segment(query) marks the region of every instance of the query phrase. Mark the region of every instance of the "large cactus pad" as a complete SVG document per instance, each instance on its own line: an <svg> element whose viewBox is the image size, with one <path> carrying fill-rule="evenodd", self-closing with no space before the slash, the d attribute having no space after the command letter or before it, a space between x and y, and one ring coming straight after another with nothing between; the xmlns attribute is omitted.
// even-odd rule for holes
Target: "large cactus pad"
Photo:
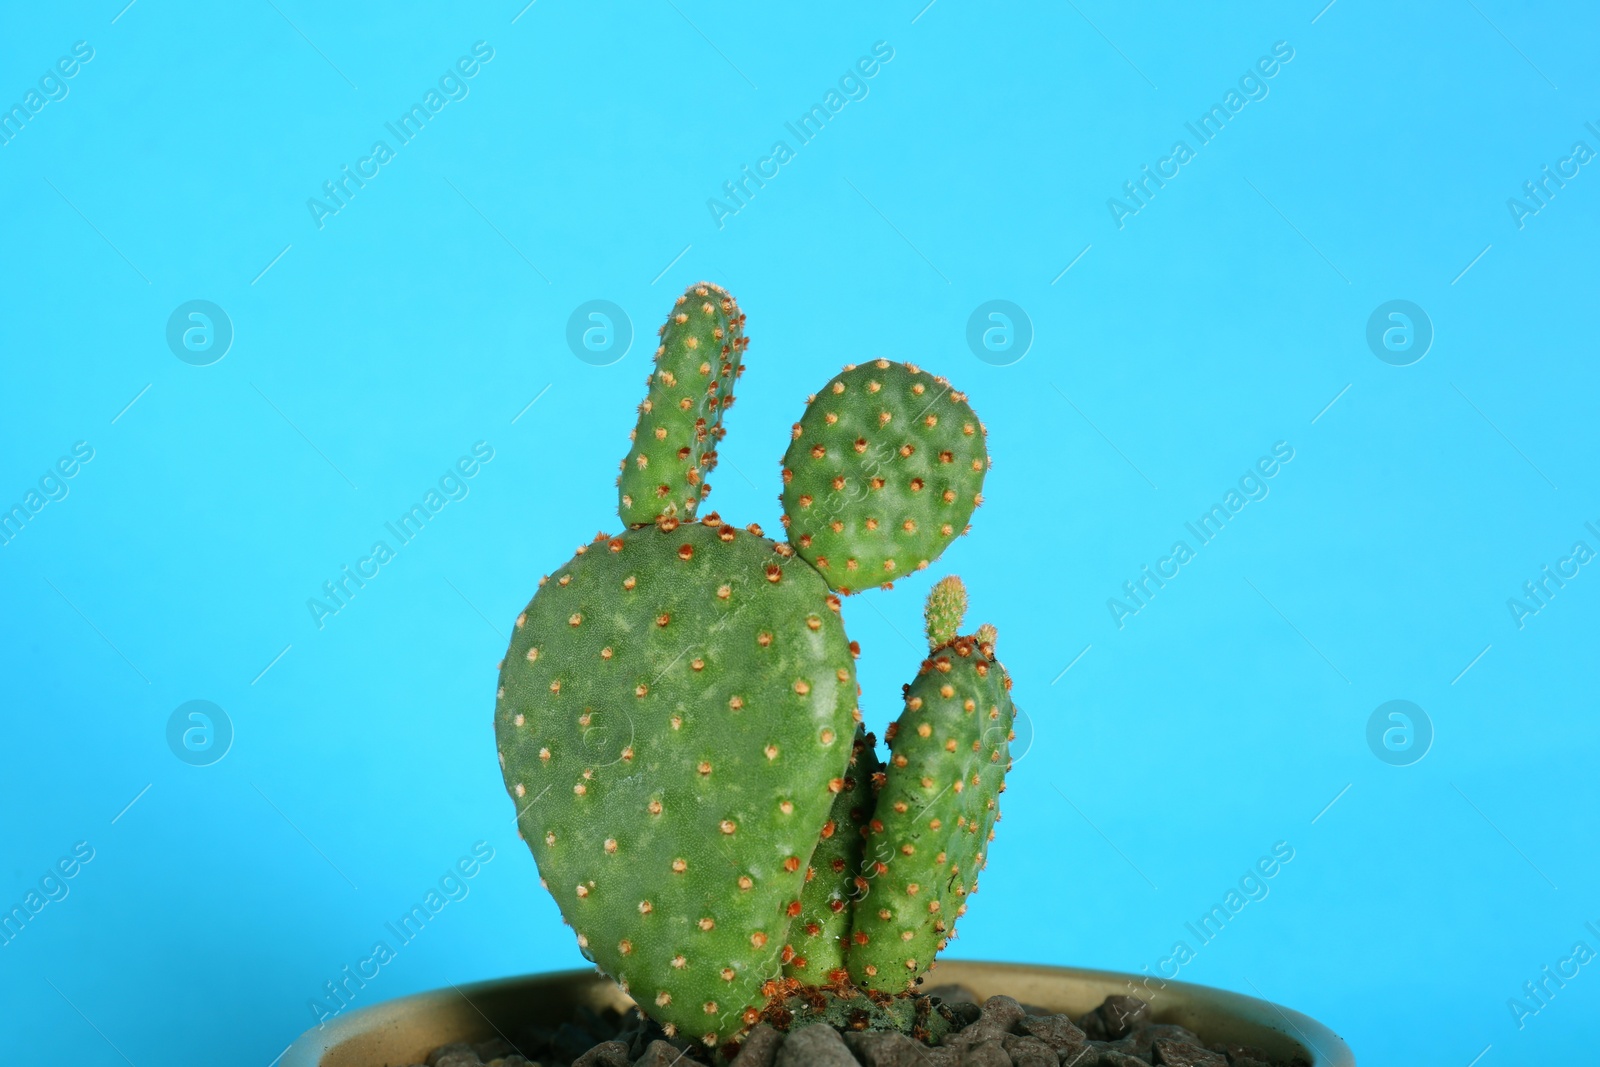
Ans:
<svg viewBox="0 0 1600 1067"><path fill-rule="evenodd" d="M984 428L962 394L953 390L949 382L910 365L883 360L847 368L810 400L783 460L784 521L795 549L821 572L833 588L844 594L883 584L930 565L965 528L980 499L983 479L989 465Z"/></svg>
<svg viewBox="0 0 1600 1067"><path fill-rule="evenodd" d="M677 301L661 331L653 370L647 380L648 389L618 481L620 518L629 526L648 524L663 516L692 519L700 499L710 491L705 478L716 462L716 447L724 432L721 422L726 409L733 404L735 383L742 370L742 356L748 342L743 333L744 316L732 296L718 286L703 282L690 287Z"/></svg>
<svg viewBox="0 0 1600 1067"><path fill-rule="evenodd" d="M708 1043L733 1035L762 1002L761 983L778 975L789 925L800 911L806 868L845 776L857 723L853 659L834 598L818 575L784 546L708 518L694 525L670 520L594 542L545 580L517 624L502 668L495 723L505 782L519 812L519 828L580 947L659 1020Z"/></svg>

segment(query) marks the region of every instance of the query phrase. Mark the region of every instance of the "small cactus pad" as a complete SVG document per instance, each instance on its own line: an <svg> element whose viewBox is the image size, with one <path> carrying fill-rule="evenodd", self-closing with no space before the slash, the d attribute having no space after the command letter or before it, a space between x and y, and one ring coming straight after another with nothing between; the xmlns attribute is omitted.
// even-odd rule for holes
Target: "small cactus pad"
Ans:
<svg viewBox="0 0 1600 1067"><path fill-rule="evenodd" d="M848 963L851 979L864 988L893 993L910 989L950 938L983 866L1010 760L1009 743L1015 710L1009 695L1010 682L990 645L980 645L974 637L960 637L932 651L906 692L905 710L889 732L890 761L867 838L862 883L866 891L854 903Z"/></svg>
<svg viewBox="0 0 1600 1067"><path fill-rule="evenodd" d="M834 589L844 594L887 583L929 565L966 527L972 511L981 501L982 481L989 465L984 428L964 397L946 381L907 364L880 359L864 365L847 367L810 400L783 460L783 502L789 539L801 556L814 565Z"/></svg>
<svg viewBox="0 0 1600 1067"><path fill-rule="evenodd" d="M883 768L875 753L875 737L858 729L849 765L808 870L806 885L801 897L802 910L790 929L789 943L795 952L785 965L784 975L819 986L842 976L851 918L849 908L863 854L864 832L873 812L872 780Z"/></svg>
<svg viewBox="0 0 1600 1067"><path fill-rule="evenodd" d="M800 911L806 868L843 781L857 727L855 666L835 595L788 547L707 517L701 523L662 522L590 543L545 581L517 623L500 675L495 724L505 783L519 813L519 830L581 948L659 1021L709 1045L754 1022L765 981L778 977L790 922Z"/></svg>
<svg viewBox="0 0 1600 1067"><path fill-rule="evenodd" d="M958 634L967 609L968 601L966 589L959 577L952 575L939 580L931 589L925 607L926 631L930 648L936 648L954 639Z"/></svg>
<svg viewBox="0 0 1600 1067"><path fill-rule="evenodd" d="M664 516L691 519L709 487L704 478L716 465L716 445L725 432L721 424L724 412L733 404L735 383L742 370L742 358L749 341L743 335L744 316L733 297L718 286L703 282L690 287L677 301L661 331L653 370L647 379L648 392L639 409L639 419L618 480L620 517L627 526L641 526Z"/></svg>

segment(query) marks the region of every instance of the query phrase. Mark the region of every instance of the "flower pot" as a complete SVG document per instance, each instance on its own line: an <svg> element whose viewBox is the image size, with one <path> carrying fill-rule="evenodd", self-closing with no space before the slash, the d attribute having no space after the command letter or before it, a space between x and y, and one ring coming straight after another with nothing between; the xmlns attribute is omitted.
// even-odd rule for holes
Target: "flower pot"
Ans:
<svg viewBox="0 0 1600 1067"><path fill-rule="evenodd" d="M533 1021L555 1025L578 1005L626 1010L633 1002L613 983L591 970L575 970L495 980L414 995L349 1012L303 1034L283 1055L280 1067L393 1067L424 1062L429 1052L447 1043L484 1041ZM1156 1021L1186 1026L1208 1042L1255 1046L1283 1061L1300 1054L1315 1067L1355 1067L1352 1052L1334 1032L1300 1013L1251 997L1183 982L1169 982L1158 992L1142 987L1142 976L1073 968L949 960L941 962L930 982L962 984L984 998L997 994L1010 995L1022 1003L1076 1015L1091 1011L1108 995L1133 993L1150 1002Z"/></svg>

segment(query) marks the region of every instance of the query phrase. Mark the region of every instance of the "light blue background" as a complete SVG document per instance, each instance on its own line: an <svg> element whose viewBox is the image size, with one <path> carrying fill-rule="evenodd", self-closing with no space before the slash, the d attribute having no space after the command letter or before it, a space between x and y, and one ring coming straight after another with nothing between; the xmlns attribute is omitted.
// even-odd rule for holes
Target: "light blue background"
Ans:
<svg viewBox="0 0 1600 1067"><path fill-rule="evenodd" d="M1591 163L1519 230L1505 202L1600 124L1593 14L1555 3L1116 5L1099 0L997 7L960 0L756 12L708 0L358 5L116 1L7 7L0 36L0 103L16 102L79 39L96 55L1 152L0 503L9 508L78 440L95 456L1 553L3 754L0 904L9 907L79 840L96 856L0 955L0 1030L9 1049L48 1047L80 1064L269 1064L314 1019L307 1004L479 839L497 856L359 995L360 1005L426 988L582 963L511 824L489 728L496 660L535 580L616 519L612 484L658 325L677 290L702 277L728 285L748 312L752 348L711 501L726 517L777 529L778 460L804 397L847 361L902 357L954 378L987 422L996 464L972 530L930 573L847 603L871 724L881 729L914 665L919 600L934 576L959 570L993 623L1037 738L1013 776L990 869L950 956L1153 969L1262 854L1287 841L1295 857L1179 975L1296 1006L1341 1032L1365 1064L1524 1064L1575 1050L1600 1010L1600 965L1590 964L1519 1030L1507 1001L1600 925L1594 669L1600 575L1589 565L1519 630L1505 602L1598 525L1594 285L1600 178ZM319 631L305 605L478 440L495 450L469 489ZM1279 440L1295 459L1122 630L1106 605ZM495 58L320 231L305 204L481 39ZM854 101L719 230L706 204L880 40L895 52ZM1106 205L1280 40L1295 58L1121 230ZM1407 368L1381 363L1364 342L1368 313L1394 297L1422 305L1437 333L1427 357ZM567 316L591 298L625 307L638 337L624 360L595 368L567 350ZM191 367L166 347L167 316L193 298L225 307L237 336L220 363ZM191 698L217 702L237 732L226 758L197 769L166 747L167 716ZM1036 337L1022 362L996 368L967 349L967 316L990 298L1026 308ZM1368 715L1391 698L1415 701L1437 733L1420 763L1386 766L1365 743Z"/></svg>

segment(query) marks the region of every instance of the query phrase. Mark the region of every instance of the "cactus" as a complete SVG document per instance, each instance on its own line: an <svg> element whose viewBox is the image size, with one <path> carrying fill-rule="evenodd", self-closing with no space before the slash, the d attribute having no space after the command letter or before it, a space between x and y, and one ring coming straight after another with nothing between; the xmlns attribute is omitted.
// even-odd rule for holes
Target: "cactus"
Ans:
<svg viewBox="0 0 1600 1067"><path fill-rule="evenodd" d="M916 985L947 938L981 867L1008 761L1009 682L994 656L992 628L957 637L967 595L957 579L938 582L927 606L931 649L890 736L891 765L884 771L857 708L856 645L846 637L839 596L929 565L967 525L988 467L983 428L961 394L917 368L884 360L846 369L808 406L783 463L788 544L725 523L713 512L694 522L746 346L738 303L719 287L700 282L679 298L666 325L619 485L622 532L600 536L545 578L517 622L500 674L495 717L497 748L519 829L581 950L669 1030L717 1046L791 1004L827 1005L824 1015L938 1037L926 999L904 1004L891 997Z"/></svg>

